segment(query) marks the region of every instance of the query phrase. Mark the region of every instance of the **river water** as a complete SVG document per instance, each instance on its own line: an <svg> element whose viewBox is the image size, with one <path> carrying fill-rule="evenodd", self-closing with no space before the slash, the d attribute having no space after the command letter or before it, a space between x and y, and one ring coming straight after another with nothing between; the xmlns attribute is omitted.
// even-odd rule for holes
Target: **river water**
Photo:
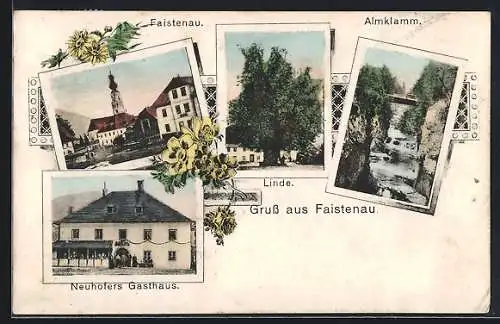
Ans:
<svg viewBox="0 0 500 324"><path fill-rule="evenodd" d="M417 192L414 187L419 170L419 163L416 157L417 150L410 151L402 149L399 152L396 147L399 157L395 159L391 159L389 155L385 153L371 151L371 158L370 167L371 175L377 180L378 190L377 195L398 200L405 201L420 205L426 205L428 199ZM406 110L414 108L414 106L403 104L391 104L393 115L388 132L388 135L392 140L396 138L411 144L414 143L416 146L416 141L414 137L403 134L397 127L399 120ZM386 144L387 149L394 150L394 146Z"/></svg>

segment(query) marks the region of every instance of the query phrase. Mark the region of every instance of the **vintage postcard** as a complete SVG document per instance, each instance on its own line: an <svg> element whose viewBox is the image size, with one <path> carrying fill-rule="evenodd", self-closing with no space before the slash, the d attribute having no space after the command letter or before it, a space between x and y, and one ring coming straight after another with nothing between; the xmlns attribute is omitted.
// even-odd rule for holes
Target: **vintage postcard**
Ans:
<svg viewBox="0 0 500 324"><path fill-rule="evenodd" d="M329 192L433 214L439 190L439 186L451 149L451 133L457 112L464 77L463 66L466 60L449 56L365 38L359 38L352 70L350 83L341 124L342 128L333 158L334 163L328 185Z"/></svg>
<svg viewBox="0 0 500 324"><path fill-rule="evenodd" d="M170 194L146 171L87 171L83 172L57 171L45 171L43 175L43 261L44 283L87 283L147 281L203 282L203 199L200 181L191 181L185 187L174 194Z"/></svg>
<svg viewBox="0 0 500 324"><path fill-rule="evenodd" d="M12 223L12 313L18 316L233 314L417 313L484 314L490 310L490 19L488 12L305 12L15 11L14 16L13 140Z"/></svg>
<svg viewBox="0 0 500 324"><path fill-rule="evenodd" d="M118 57L117 61L111 64L95 66L90 64L80 64L40 73L42 88L52 130L58 163L61 169L110 169L121 170L150 168L152 157L161 153L169 138L180 133L182 127L190 127L193 117L209 116L191 39L183 40L136 51Z"/></svg>
<svg viewBox="0 0 500 324"><path fill-rule="evenodd" d="M239 163L242 176L261 176L265 175L303 177L325 174L325 164L330 160L331 142L325 139L331 138L330 79L331 33L329 24L245 24L217 25L217 105L221 127L225 128L225 146L228 155L235 158Z"/></svg>

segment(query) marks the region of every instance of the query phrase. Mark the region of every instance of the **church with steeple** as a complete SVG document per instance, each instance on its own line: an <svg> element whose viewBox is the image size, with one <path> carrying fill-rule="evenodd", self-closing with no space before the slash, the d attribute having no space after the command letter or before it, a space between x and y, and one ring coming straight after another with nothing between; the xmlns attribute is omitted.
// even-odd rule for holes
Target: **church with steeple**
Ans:
<svg viewBox="0 0 500 324"><path fill-rule="evenodd" d="M135 115L128 114L125 107L119 90L118 89L118 84L110 70L108 76L111 101L111 108L112 114L105 117L95 118L90 120L89 126L87 132L90 139L98 139L101 146L112 146L115 139L120 136L123 136L128 126L132 125L136 119Z"/></svg>

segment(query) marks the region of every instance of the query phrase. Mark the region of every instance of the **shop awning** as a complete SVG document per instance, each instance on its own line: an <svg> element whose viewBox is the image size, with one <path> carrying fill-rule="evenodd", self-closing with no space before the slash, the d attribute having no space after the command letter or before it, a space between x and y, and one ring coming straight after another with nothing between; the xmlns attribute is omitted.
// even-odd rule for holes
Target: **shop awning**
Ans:
<svg viewBox="0 0 500 324"><path fill-rule="evenodd" d="M97 241L99 240L72 240L64 241L60 240L60 241L53 242L53 249L69 249L67 248L76 249L112 249L112 245L113 241L109 240Z"/></svg>

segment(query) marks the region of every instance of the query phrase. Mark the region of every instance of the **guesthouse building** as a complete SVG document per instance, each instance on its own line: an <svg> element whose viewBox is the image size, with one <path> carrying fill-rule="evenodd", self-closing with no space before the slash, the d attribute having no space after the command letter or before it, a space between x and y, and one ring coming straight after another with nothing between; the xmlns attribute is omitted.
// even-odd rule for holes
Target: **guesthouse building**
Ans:
<svg viewBox="0 0 500 324"><path fill-rule="evenodd" d="M77 210L69 209L67 216L53 223L52 262L53 267L108 267L112 266L129 267L150 267L171 270L195 270L196 243L195 228L195 222L190 218L149 194L144 188L144 182L140 179L137 183L137 189L132 191L113 191L108 193L105 183L100 198Z"/></svg>

